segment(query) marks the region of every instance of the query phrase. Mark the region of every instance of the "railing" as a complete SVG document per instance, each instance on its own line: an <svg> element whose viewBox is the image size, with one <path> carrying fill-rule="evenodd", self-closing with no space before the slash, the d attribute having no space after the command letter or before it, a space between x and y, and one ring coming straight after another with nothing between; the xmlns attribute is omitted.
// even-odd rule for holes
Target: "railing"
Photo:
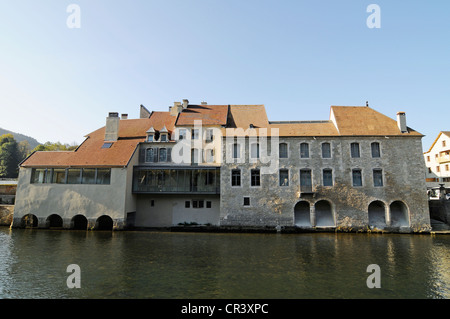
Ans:
<svg viewBox="0 0 450 319"><path fill-rule="evenodd" d="M133 183L133 193L186 193L209 194L220 194L220 169L216 168L179 168L147 168L142 166L134 168Z"/></svg>
<svg viewBox="0 0 450 319"><path fill-rule="evenodd" d="M300 185L300 197L303 194L313 194L315 193L312 188L312 185Z"/></svg>
<svg viewBox="0 0 450 319"><path fill-rule="evenodd" d="M438 163L443 163L450 162L450 155L442 155L438 157L437 160Z"/></svg>

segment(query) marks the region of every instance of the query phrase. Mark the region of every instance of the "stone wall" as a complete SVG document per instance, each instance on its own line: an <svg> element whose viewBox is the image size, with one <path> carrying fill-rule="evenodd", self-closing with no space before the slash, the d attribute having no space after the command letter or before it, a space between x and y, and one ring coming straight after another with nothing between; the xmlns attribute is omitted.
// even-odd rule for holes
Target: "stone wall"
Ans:
<svg viewBox="0 0 450 319"><path fill-rule="evenodd" d="M14 205L0 205L0 226L8 226L8 228L11 224L13 219L14 209Z"/></svg>
<svg viewBox="0 0 450 319"><path fill-rule="evenodd" d="M372 202L379 201L384 208L385 229L408 231L429 231L430 224L425 182L423 172L425 164L422 154L422 146L420 137L348 137L284 138L280 137L279 142L288 143L288 158L278 160L278 168L289 169L289 186L279 186L278 170L271 174L261 175L261 186L255 187L250 186L250 169L268 166L261 163L249 163L248 138L245 142L245 163L227 163L225 154L221 171L221 207L220 224L225 226L232 225L263 226L295 226L295 208L298 202L305 201L310 207L311 229L320 226L318 219L322 218L324 206L329 205L335 223L329 226L344 230L366 229L370 227L368 209ZM311 169L313 194L300 194L300 170L304 168ZM241 187L231 187L231 169L241 169ZM333 186L323 186L322 177L323 169L333 169ZM383 169L383 187L374 187L373 177L373 169ZM352 186L352 169L362 169L362 186ZM321 145L324 141L331 143L332 155L329 159L321 158ZM360 144L360 158L350 158L350 145L353 141ZM380 142L381 158L371 158L371 142ZM303 141L309 144L309 159L300 159L300 145ZM399 204L406 210L406 225L397 223ZM250 206L243 207L243 197L250 197ZM227 140L226 148L230 151L232 147Z"/></svg>

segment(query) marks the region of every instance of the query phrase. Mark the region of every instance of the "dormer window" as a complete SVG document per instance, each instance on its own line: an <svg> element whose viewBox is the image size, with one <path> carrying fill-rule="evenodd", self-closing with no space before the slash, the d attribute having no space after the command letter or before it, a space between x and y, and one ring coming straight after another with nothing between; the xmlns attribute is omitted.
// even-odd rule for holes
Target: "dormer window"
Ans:
<svg viewBox="0 0 450 319"><path fill-rule="evenodd" d="M152 127L146 132L147 136L146 141L149 142L154 142L155 140L155 131L153 127Z"/></svg>
<svg viewBox="0 0 450 319"><path fill-rule="evenodd" d="M160 135L159 140L161 142L167 142L169 140L168 135L168 131L165 126L159 131Z"/></svg>

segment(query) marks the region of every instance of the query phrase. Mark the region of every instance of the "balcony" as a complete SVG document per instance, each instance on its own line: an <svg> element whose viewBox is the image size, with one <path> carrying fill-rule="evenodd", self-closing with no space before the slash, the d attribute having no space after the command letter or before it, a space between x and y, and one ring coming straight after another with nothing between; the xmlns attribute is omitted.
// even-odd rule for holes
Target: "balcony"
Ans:
<svg viewBox="0 0 450 319"><path fill-rule="evenodd" d="M176 167L166 168L160 167L161 168L139 166L134 168L133 179L133 193L150 194L220 194L220 168L214 167L208 168Z"/></svg>
<svg viewBox="0 0 450 319"><path fill-rule="evenodd" d="M300 190L300 197L302 197L306 195L315 195L316 192L312 190L312 185L301 185L299 186Z"/></svg>
<svg viewBox="0 0 450 319"><path fill-rule="evenodd" d="M442 154L441 156L437 157L437 161L439 164L446 163L450 162L450 154Z"/></svg>

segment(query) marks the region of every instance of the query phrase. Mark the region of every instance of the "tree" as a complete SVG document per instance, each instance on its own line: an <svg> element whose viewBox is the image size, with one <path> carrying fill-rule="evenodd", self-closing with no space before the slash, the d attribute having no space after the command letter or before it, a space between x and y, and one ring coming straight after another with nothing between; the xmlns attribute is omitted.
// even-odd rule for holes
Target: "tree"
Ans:
<svg viewBox="0 0 450 319"><path fill-rule="evenodd" d="M52 143L48 141L46 143L38 145L35 149L34 147L34 151L70 151L75 150L78 146L74 144L75 145L63 144L59 142L53 143Z"/></svg>
<svg viewBox="0 0 450 319"><path fill-rule="evenodd" d="M14 138L12 134L7 134L0 136L0 177L13 178L17 178L18 174L18 166L21 159L19 153L18 144Z"/></svg>

